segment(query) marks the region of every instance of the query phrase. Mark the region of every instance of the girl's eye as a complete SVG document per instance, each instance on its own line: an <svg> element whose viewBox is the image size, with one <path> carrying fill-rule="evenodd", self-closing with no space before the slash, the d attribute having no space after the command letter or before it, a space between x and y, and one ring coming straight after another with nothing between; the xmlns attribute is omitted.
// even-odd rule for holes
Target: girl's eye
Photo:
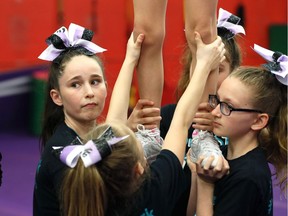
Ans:
<svg viewBox="0 0 288 216"><path fill-rule="evenodd" d="M91 83L92 85L96 85L102 82L101 81L100 79L94 79L96 80L92 80Z"/></svg>
<svg viewBox="0 0 288 216"><path fill-rule="evenodd" d="M73 83L72 82L71 87L75 88L79 88L77 87L81 86L77 83Z"/></svg>
<svg viewBox="0 0 288 216"><path fill-rule="evenodd" d="M234 106L230 103L226 103L229 108L232 109L230 108L234 109Z"/></svg>

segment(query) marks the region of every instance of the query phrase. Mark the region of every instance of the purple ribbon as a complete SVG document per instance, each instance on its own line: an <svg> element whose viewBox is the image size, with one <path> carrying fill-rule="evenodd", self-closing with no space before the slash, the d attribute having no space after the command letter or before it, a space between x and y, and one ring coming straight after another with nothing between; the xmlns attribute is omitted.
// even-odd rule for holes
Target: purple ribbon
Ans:
<svg viewBox="0 0 288 216"><path fill-rule="evenodd" d="M241 18L238 17L225 10L221 8L219 10L217 26L218 29L221 28L227 29L230 33L228 37L228 39L235 36L237 34L241 33L245 35L245 30L239 23L241 19Z"/></svg>
<svg viewBox="0 0 288 216"><path fill-rule="evenodd" d="M252 49L267 61L268 63L263 65L263 66L274 74L275 74L276 77L278 81L287 86L288 84L288 56L283 54L279 52L275 52L264 48L256 44L254 44L254 46Z"/></svg>
<svg viewBox="0 0 288 216"><path fill-rule="evenodd" d="M115 137L111 128L112 127L108 127L97 139L93 140L89 140L86 144L82 145L74 145L74 144L63 147L65 148L61 147L53 146L53 151L57 152L61 151L59 155L60 160L68 166L72 168L74 168L78 162L79 158L81 158L85 167L88 167L100 161L104 158L111 154L111 146L127 138L130 135L128 135L121 137Z"/></svg>
<svg viewBox="0 0 288 216"><path fill-rule="evenodd" d="M42 52L38 58L43 60L52 61L56 58L64 51L68 48L80 46L78 47L82 47L95 54L100 53L105 51L107 50L91 42L93 36L93 32L80 26L73 23L71 23L68 30L64 27L59 28L56 32L47 39L47 42L49 46Z"/></svg>

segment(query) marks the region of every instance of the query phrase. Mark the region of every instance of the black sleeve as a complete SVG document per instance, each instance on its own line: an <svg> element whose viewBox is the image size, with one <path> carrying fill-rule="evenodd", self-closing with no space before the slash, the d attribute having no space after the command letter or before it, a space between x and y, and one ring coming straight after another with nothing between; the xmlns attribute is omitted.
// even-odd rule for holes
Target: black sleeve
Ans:
<svg viewBox="0 0 288 216"><path fill-rule="evenodd" d="M161 202L166 204L162 207L166 206L166 210L170 208L170 213L175 205L176 205L177 201L183 193L186 187L186 182L185 175L183 171L182 167L178 159L175 154L168 150L162 150L160 154L157 156L157 160L150 166L151 172L151 177L153 184L151 188L155 194L152 199L155 199L155 203L159 203L159 200L166 200Z"/></svg>

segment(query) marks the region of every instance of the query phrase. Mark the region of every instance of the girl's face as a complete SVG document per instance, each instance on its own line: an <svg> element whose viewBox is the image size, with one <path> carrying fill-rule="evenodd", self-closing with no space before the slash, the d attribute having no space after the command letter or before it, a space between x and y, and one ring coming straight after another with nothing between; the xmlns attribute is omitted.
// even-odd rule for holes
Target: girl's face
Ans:
<svg viewBox="0 0 288 216"><path fill-rule="evenodd" d="M222 83L228 76L231 73L230 64L226 58L221 64L220 62L219 69L219 73L217 85L217 89L219 89L219 88Z"/></svg>
<svg viewBox="0 0 288 216"><path fill-rule="evenodd" d="M96 118L102 113L104 107L107 94L106 83L103 76L103 72L100 66L96 60L90 57L81 55L73 57L67 64L65 68L63 74L59 80L59 87L60 91L55 90L51 90L51 96L54 102L59 106L63 106L63 110L65 115L65 120L67 121L86 123L95 122Z"/></svg>
<svg viewBox="0 0 288 216"><path fill-rule="evenodd" d="M212 112L214 118L213 127L214 127L213 131L216 135L221 136L229 137L229 139L240 138L249 132L251 126L254 122L257 116L257 113L246 112L232 111L229 116L223 115L220 110L220 103ZM238 79L234 77L227 77L222 83L218 91L217 97L220 101L225 102L229 105L234 108L240 108L253 109L253 106L251 104L252 92L251 88L246 86Z"/></svg>

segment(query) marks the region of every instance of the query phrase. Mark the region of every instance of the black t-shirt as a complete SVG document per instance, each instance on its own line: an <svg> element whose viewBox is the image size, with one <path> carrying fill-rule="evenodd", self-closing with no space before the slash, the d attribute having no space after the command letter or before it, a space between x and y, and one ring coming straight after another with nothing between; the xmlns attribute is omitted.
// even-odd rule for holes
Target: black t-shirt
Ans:
<svg viewBox="0 0 288 216"><path fill-rule="evenodd" d="M154 163L150 165L151 173L151 179L143 185L143 195L135 208L139 210L133 212L133 214L138 216L144 214L147 212L153 213L153 215L171 215L172 210L180 196L185 189L186 182L184 173L177 157L173 153L168 150L162 150ZM52 146L68 146L77 136L77 134L65 124L61 124L56 130L54 134L49 141L48 141L38 165L36 173L33 202L33 216L60 216L58 193L62 182L64 172L68 167L58 159L52 151Z"/></svg>
<svg viewBox="0 0 288 216"><path fill-rule="evenodd" d="M185 163L183 170L184 170L186 182L187 182L186 187L183 193L177 202L176 206L173 210L173 214L171 215L180 216L186 216L186 212L190 193L191 181L191 172L187 164ZM170 105L163 106L161 109L161 115L162 119L160 123L160 134L163 139L164 139L169 129L174 113L176 108L176 104L168 104ZM186 149L186 153L187 153L191 145L193 129L191 126L188 132L187 142Z"/></svg>
<svg viewBox="0 0 288 216"><path fill-rule="evenodd" d="M58 127L52 137L50 138L45 147L40 160L37 167L36 174L34 190L33 205L33 216L60 216L58 193L62 182L64 172L68 167L58 159L52 152L52 146L65 146L70 145L72 141L76 139L77 135L73 130L63 123Z"/></svg>
<svg viewBox="0 0 288 216"><path fill-rule="evenodd" d="M168 150L163 149L157 157L157 158L150 166L151 176L150 180L146 182L142 188L143 197L137 205L140 211L136 211L132 215L139 216L143 215L167 216L172 215L172 211L174 208L179 198L185 189L186 185L185 175L183 171L182 167L178 159L175 154Z"/></svg>
<svg viewBox="0 0 288 216"><path fill-rule="evenodd" d="M215 183L214 198L214 215L229 216L273 216L273 201L272 184L271 173L263 151L259 146L241 157L228 161L230 168L230 175L225 176ZM225 158L227 155L227 146L223 146L221 149Z"/></svg>

